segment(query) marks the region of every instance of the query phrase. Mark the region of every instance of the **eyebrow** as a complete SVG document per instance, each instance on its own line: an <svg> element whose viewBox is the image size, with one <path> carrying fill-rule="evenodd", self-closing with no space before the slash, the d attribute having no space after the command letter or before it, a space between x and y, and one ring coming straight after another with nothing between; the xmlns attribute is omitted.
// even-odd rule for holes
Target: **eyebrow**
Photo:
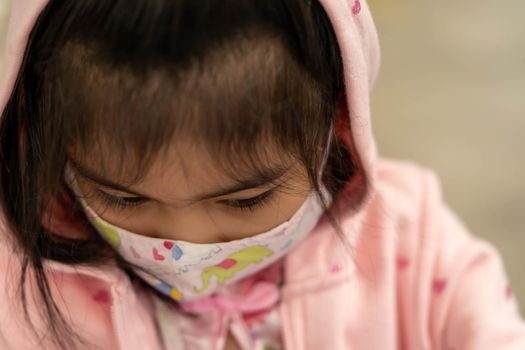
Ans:
<svg viewBox="0 0 525 350"><path fill-rule="evenodd" d="M244 179L236 180L236 184L213 192L200 195L189 201L199 201L223 196L250 189L256 188L275 181L282 177L286 173L287 173L292 166L274 165L274 166L258 170L256 174ZM123 185L112 181L101 176L95 172L81 165L72 159L68 159L70 164L77 174L90 181L103 187L124 192L149 199L158 200L148 195L138 192Z"/></svg>

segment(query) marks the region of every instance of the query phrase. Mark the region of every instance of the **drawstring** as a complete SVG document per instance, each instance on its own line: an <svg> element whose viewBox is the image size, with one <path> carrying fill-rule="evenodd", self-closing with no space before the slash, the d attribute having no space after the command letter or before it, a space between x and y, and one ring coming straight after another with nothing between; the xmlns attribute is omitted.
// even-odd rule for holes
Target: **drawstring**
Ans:
<svg viewBox="0 0 525 350"><path fill-rule="evenodd" d="M279 281L282 265L279 261L261 272L267 279L259 279L260 276L254 276L244 281L239 282L234 290L232 286L225 286L212 295L193 301L187 301L180 303L182 311L199 314L206 314L212 312L219 313L222 326L215 330L222 334L223 326L230 329L242 349L252 349L254 344L250 336L249 330L243 318L244 314L258 313L272 310L279 300ZM215 334L217 340L221 334Z"/></svg>
<svg viewBox="0 0 525 350"><path fill-rule="evenodd" d="M268 281L257 281L247 293L243 294L234 294L225 289L219 291L215 294L195 301L188 301L181 303L181 307L185 312L204 313L211 311L217 311L226 314L240 313L241 314L258 312L271 309L277 303L279 296L278 288L276 284Z"/></svg>

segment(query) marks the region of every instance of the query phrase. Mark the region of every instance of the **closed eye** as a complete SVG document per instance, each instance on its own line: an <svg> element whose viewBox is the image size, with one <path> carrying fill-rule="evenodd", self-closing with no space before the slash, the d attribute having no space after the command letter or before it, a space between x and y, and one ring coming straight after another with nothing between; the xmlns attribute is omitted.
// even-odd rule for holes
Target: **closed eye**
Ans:
<svg viewBox="0 0 525 350"><path fill-rule="evenodd" d="M106 205L113 208L118 209L126 209L139 206L149 200L143 197L133 196L114 196L107 193L96 188L94 192L96 198L98 199Z"/></svg>
<svg viewBox="0 0 525 350"><path fill-rule="evenodd" d="M137 207L149 201L147 198L136 196L117 196L111 195L99 189L95 189L94 193L97 199L104 203L105 205L118 210L123 210ZM276 189L275 187L256 196L243 199L227 199L218 201L218 203L229 207L233 209L253 211L266 205L272 198Z"/></svg>
<svg viewBox="0 0 525 350"><path fill-rule="evenodd" d="M253 211L267 204L273 198L276 188L273 188L254 197L243 199L234 199L222 200L218 202L227 206L231 207L235 209Z"/></svg>

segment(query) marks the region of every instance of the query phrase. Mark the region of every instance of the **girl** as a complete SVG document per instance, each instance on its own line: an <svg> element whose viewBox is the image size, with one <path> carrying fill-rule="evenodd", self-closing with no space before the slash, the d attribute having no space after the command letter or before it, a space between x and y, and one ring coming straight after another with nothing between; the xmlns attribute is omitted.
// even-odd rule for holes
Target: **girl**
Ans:
<svg viewBox="0 0 525 350"><path fill-rule="evenodd" d="M442 201L438 180L432 171L408 162L378 159L370 125L369 93L378 72L379 58L377 35L366 2L357 0L211 0L204 2L189 0L15 0L7 40L5 71L0 93L2 115L0 133L2 220L0 266L0 343L2 349L251 349L525 349L525 329L496 251L489 245L474 238Z"/></svg>

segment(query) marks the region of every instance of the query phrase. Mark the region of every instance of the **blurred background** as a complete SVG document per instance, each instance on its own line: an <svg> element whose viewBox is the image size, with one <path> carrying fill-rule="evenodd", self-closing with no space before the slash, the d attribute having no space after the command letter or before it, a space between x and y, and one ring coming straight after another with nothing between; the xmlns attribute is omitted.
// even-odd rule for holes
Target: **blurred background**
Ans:
<svg viewBox="0 0 525 350"><path fill-rule="evenodd" d="M500 251L514 291L525 315L525 43L524 0L495 1L491 0L434 1L418 0L368 0L378 28L382 50L382 68L372 99L372 122L381 155L413 160L436 170L442 182L444 198L474 234L492 242Z"/></svg>
<svg viewBox="0 0 525 350"><path fill-rule="evenodd" d="M522 313L525 309L525 159L523 153L525 149L525 23L523 19L525 4L522 0L495 1L491 0L436 1L420 0L368 0L378 28L382 49L382 69L372 99L373 126L380 152L383 156L412 160L434 169L440 177L445 199L475 235L491 241L501 252L514 291L520 302ZM9 0L0 0L0 47L3 47L5 23L9 9Z"/></svg>

